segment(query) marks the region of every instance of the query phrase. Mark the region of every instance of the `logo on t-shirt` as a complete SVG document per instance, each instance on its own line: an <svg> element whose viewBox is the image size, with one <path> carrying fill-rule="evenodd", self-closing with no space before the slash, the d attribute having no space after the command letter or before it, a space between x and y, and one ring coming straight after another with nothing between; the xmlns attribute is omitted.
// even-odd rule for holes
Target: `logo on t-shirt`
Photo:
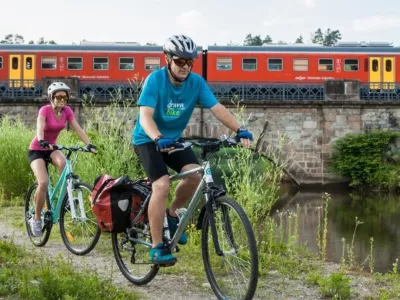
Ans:
<svg viewBox="0 0 400 300"><path fill-rule="evenodd" d="M181 111L185 110L185 106L184 103L174 103L173 104L172 99L167 106L166 116L175 117L176 117L180 116L181 112Z"/></svg>

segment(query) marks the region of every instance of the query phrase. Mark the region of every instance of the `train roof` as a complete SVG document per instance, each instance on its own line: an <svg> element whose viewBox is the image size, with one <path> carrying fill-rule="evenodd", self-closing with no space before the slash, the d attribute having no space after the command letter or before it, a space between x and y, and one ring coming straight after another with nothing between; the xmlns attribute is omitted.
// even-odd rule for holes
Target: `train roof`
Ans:
<svg viewBox="0 0 400 300"><path fill-rule="evenodd" d="M29 51L42 52L53 52L66 51L77 52L82 51L105 52L163 52L162 46L150 45L133 45L130 43L122 44L115 43L107 44L87 43L77 45L70 45L48 44L0 44L0 51L6 51L25 52ZM198 51L201 52L203 47L198 47Z"/></svg>
<svg viewBox="0 0 400 300"><path fill-rule="evenodd" d="M260 52L304 52L327 53L341 53L345 52L347 53L351 52L358 53L400 53L400 47L396 47L384 45L354 46L349 46L345 45L341 46L331 46L309 45L303 45L299 44L297 45L291 44L293 45L274 45L252 46L208 46L207 51L210 52L242 52L246 53L251 52L255 53Z"/></svg>

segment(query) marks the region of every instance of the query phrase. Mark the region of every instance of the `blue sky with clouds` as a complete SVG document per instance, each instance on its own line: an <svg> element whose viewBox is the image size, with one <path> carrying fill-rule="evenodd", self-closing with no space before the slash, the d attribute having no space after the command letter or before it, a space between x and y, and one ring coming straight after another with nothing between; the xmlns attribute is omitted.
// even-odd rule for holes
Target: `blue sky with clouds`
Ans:
<svg viewBox="0 0 400 300"><path fill-rule="evenodd" d="M0 36L1 40L7 33L19 33L25 37L26 42L43 37L48 40L54 40L60 44L78 43L83 39L91 41L133 41L141 43L152 42L162 44L166 37L176 33L183 33L189 35L200 45L208 45L212 44L225 45L230 42L241 44L247 33L260 34L263 38L267 33L276 41L281 40L293 43L299 35L303 35L305 42L310 41L310 34L320 27L324 30L328 28L341 30L343 41L388 41L400 46L400 0L382 0L378 2L374 0L261 0L232 1L222 0L169 0L99 0L95 1L81 0L14 0L8 2L6 10L2 10L0 21Z"/></svg>

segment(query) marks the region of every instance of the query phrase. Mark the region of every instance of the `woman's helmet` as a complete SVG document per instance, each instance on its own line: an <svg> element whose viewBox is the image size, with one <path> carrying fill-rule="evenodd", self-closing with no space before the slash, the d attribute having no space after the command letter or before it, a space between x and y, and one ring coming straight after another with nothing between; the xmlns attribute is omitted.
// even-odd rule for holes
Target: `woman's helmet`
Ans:
<svg viewBox="0 0 400 300"><path fill-rule="evenodd" d="M66 92L68 97L69 97L70 88L64 83L62 82L53 82L53 83L49 85L48 90L48 96L51 102L53 98L55 92L60 91L64 91Z"/></svg>
<svg viewBox="0 0 400 300"><path fill-rule="evenodd" d="M166 40L163 46L163 49L164 53L170 56L175 56L186 59L193 59L198 57L197 48L196 44L194 43L192 39L184 35L173 35Z"/></svg>

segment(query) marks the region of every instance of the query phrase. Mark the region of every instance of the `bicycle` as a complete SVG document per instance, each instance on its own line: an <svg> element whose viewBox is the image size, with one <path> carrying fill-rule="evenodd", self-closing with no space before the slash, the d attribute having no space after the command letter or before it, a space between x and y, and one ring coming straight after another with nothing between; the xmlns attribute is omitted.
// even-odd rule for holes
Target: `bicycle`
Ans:
<svg viewBox="0 0 400 300"><path fill-rule="evenodd" d="M76 255L84 255L90 252L98 242L101 232L96 222L96 220L91 210L90 199L92 188L89 184L80 181L79 177L73 173L71 157L72 153L80 151L87 152L91 152L85 147L67 147L60 145L52 145L55 150L66 150L66 165L54 187L52 186L49 173L49 180L44 207L41 214L43 235L40 237L33 236L29 222L35 213L35 194L38 184L34 183L29 189L25 197L25 222L28 235L32 243L38 247L42 247L48 242L53 224L59 223L60 231L63 242L69 251ZM50 160L45 162L47 170Z"/></svg>
<svg viewBox="0 0 400 300"><path fill-rule="evenodd" d="M208 280L216 296L220 299L252 299L256 290L258 279L258 255L255 237L251 224L246 214L240 205L234 200L226 196L225 189L215 186L209 161L207 157L210 153L217 152L221 146L237 146L237 140L230 138L225 138L215 141L178 143L170 153L181 150L187 147L196 146L200 148L200 155L203 162L201 166L192 170L170 176L171 181L178 180L192 174L199 173L204 175L186 209L182 209L178 215L180 220L175 235L170 239L166 214L164 220L164 230L163 239L165 244L173 251L179 251L177 244L179 238L185 229L197 206L204 195L205 203L203 202L201 211L197 221L197 229L202 230L202 258ZM147 209L151 194L151 185L144 179L139 179L131 182L134 188L148 191L139 211L133 212L135 217L131 221L131 225L124 233L112 233L112 243L114 256L120 270L129 281L136 285L143 285L149 283L157 274L161 266L149 261L149 250L152 246L149 224L147 218Z"/></svg>

